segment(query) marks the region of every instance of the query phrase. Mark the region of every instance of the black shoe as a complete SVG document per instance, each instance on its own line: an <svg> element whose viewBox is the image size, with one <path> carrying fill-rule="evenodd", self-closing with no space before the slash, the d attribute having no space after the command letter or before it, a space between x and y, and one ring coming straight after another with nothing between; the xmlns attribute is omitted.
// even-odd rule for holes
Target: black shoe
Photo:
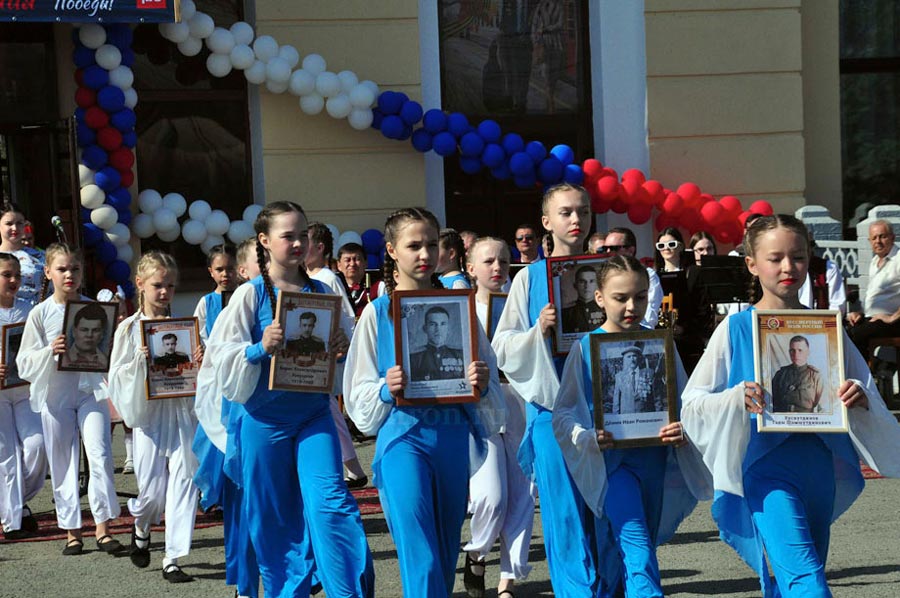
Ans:
<svg viewBox="0 0 900 598"><path fill-rule="evenodd" d="M97 538L97 546L99 550L110 555L116 553L122 549L121 543L110 535L107 534Z"/></svg>
<svg viewBox="0 0 900 598"><path fill-rule="evenodd" d="M33 535L27 531L23 529L19 529L17 530L12 530L3 532L4 539L9 540L19 540L27 538Z"/></svg>
<svg viewBox="0 0 900 598"><path fill-rule="evenodd" d="M173 563L166 566L163 570L163 578L171 583L184 583L193 581L192 577L182 571L182 570L178 565Z"/></svg>
<svg viewBox="0 0 900 598"><path fill-rule="evenodd" d="M140 548L137 544L138 537L136 526L133 530L129 556L132 563L139 568L146 568L150 562L150 552L149 550L150 534L145 538L140 538L141 541L146 540L147 544L146 548Z"/></svg>
<svg viewBox="0 0 900 598"><path fill-rule="evenodd" d="M360 478L356 478L346 477L344 479L347 486L349 490L357 489L361 489L367 486L368 482L368 477L364 475L364 476Z"/></svg>
<svg viewBox="0 0 900 598"><path fill-rule="evenodd" d="M27 505L23 505L23 513L21 523L21 530L31 533L34 533L38 532L38 523L31 510Z"/></svg>
<svg viewBox="0 0 900 598"><path fill-rule="evenodd" d="M467 552L464 573L464 584L467 595L471 598L485 598L485 564L483 560L474 560Z"/></svg>
<svg viewBox="0 0 900 598"><path fill-rule="evenodd" d="M68 556L80 555L83 551L83 544L82 540L77 539L73 539L68 541L62 553L63 555Z"/></svg>

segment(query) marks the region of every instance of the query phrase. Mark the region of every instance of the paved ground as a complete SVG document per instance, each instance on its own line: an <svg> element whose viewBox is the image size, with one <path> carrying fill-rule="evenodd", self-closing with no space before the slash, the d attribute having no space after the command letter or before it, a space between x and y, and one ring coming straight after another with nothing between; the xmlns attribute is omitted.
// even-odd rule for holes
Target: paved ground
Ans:
<svg viewBox="0 0 900 598"><path fill-rule="evenodd" d="M92 537L87 539L86 553L78 557L61 557L62 541L34 542L0 545L0 597L71 597L75 598L153 596L196 598L230 598L234 591L224 585L222 527L214 527L196 531L192 553L181 562L187 571L197 578L195 582L178 586L163 581L160 570L162 534L154 535L151 567L137 571L127 558L114 558L95 551ZM870 480L862 496L846 515L834 525L828 565L828 575L835 597L896 598L900 593L900 480ZM718 538L707 504L701 504L682 526L672 543L661 548L659 554L665 590L669 597L721 596L732 598L759 597L758 584L750 570ZM366 530L375 559L378 597L401 596L396 558L382 515L365 516ZM552 596L538 518L530 555L534 568L530 578L519 586L517 596ZM52 510L48 486L31 505L39 512ZM117 475L117 487L124 491L133 491L133 476ZM496 584L498 561L496 552L488 562L488 580ZM358 448L362 463L370 463L374 447L369 443ZM114 444L119 468L122 461L121 432L117 430ZM460 568L454 597L464 597Z"/></svg>

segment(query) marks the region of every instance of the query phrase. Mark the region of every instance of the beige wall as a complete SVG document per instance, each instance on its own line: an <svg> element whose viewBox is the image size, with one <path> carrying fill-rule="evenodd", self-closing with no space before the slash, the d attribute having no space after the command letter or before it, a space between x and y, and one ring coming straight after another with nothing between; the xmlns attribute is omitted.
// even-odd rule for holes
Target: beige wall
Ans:
<svg viewBox="0 0 900 598"><path fill-rule="evenodd" d="M261 113L263 148L263 171L266 201L293 199L301 203L311 219L335 224L341 230L362 230L382 227L387 213L399 207L425 204L424 161L407 143L384 139L376 130L356 131L344 120L333 119L324 112L315 116L307 116L300 110L297 98L288 93L277 95L261 90ZM330 71L353 70L362 79L372 79L384 89L403 91L414 99L421 99L417 11L417 0L348 0L340 2L323 2L319 0L282 0L255 3L258 34L270 34L281 44L292 44L304 55L315 52L325 57Z"/></svg>

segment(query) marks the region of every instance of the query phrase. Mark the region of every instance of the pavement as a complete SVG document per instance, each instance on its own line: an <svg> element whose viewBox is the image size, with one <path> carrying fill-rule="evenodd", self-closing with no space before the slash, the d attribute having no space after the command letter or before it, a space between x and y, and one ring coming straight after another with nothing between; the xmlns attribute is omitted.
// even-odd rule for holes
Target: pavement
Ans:
<svg viewBox="0 0 900 598"><path fill-rule="evenodd" d="M136 569L127 557L111 557L96 550L93 537L86 537L84 554L74 557L62 557L63 540L0 544L0 597L71 597L75 598L157 596L177 598L232 598L234 589L224 585L224 554L221 525L195 531L191 554L180 561L185 571L195 577L195 582L177 585L164 581L161 574L163 534L153 534L151 566L144 570ZM826 574L835 597L874 598L898 598L900 588L900 480L868 479L864 492L847 513L834 524ZM671 597L719 596L733 598L760 597L757 578L720 539L709 514L709 503L701 503L682 525L672 542L659 548L659 559L665 594ZM402 596L396 555L382 514L364 516L364 523L375 562L377 597ZM537 514L530 556L533 569L528 579L516 586L518 598L552 596L541 533L540 519ZM135 492L134 476L121 474L124 450L120 428L114 433L114 453L116 457L116 487L123 492ZM49 482L31 504L36 513L52 512ZM499 558L495 549L487 561L488 587L498 582ZM375 448L372 441L357 446L361 463L368 468ZM459 559L454 598L463 597L462 554ZM468 522L463 529L463 540L468 539ZM127 545L129 537L123 534L117 538ZM495 598L496 590L489 589L487 598Z"/></svg>

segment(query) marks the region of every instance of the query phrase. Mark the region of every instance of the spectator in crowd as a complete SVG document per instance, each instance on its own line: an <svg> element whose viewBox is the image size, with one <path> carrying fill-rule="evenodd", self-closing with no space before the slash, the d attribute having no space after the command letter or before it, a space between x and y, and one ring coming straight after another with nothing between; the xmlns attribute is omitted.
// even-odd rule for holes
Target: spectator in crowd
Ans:
<svg viewBox="0 0 900 598"><path fill-rule="evenodd" d="M600 253L600 249L604 246L605 234L600 232L596 232L589 238L588 243L588 248L587 252L590 254L596 254Z"/></svg>
<svg viewBox="0 0 900 598"><path fill-rule="evenodd" d="M515 230L515 246L512 250L513 263L531 263L544 257L544 253L541 249L539 245L536 229L530 224L522 224Z"/></svg>
<svg viewBox="0 0 900 598"><path fill-rule="evenodd" d="M862 312L852 312L847 316L850 324L849 335L854 343L865 358L869 358L869 340L874 338L900 336L900 260L895 242L895 236L890 223L884 220L877 220L869 225L869 240L874 254L869 269L869 278Z"/></svg>
<svg viewBox="0 0 900 598"><path fill-rule="evenodd" d="M697 267L701 265L701 260L704 255L717 255L717 248L713 236L705 231L699 231L691 237L689 244L689 248L693 253Z"/></svg>

